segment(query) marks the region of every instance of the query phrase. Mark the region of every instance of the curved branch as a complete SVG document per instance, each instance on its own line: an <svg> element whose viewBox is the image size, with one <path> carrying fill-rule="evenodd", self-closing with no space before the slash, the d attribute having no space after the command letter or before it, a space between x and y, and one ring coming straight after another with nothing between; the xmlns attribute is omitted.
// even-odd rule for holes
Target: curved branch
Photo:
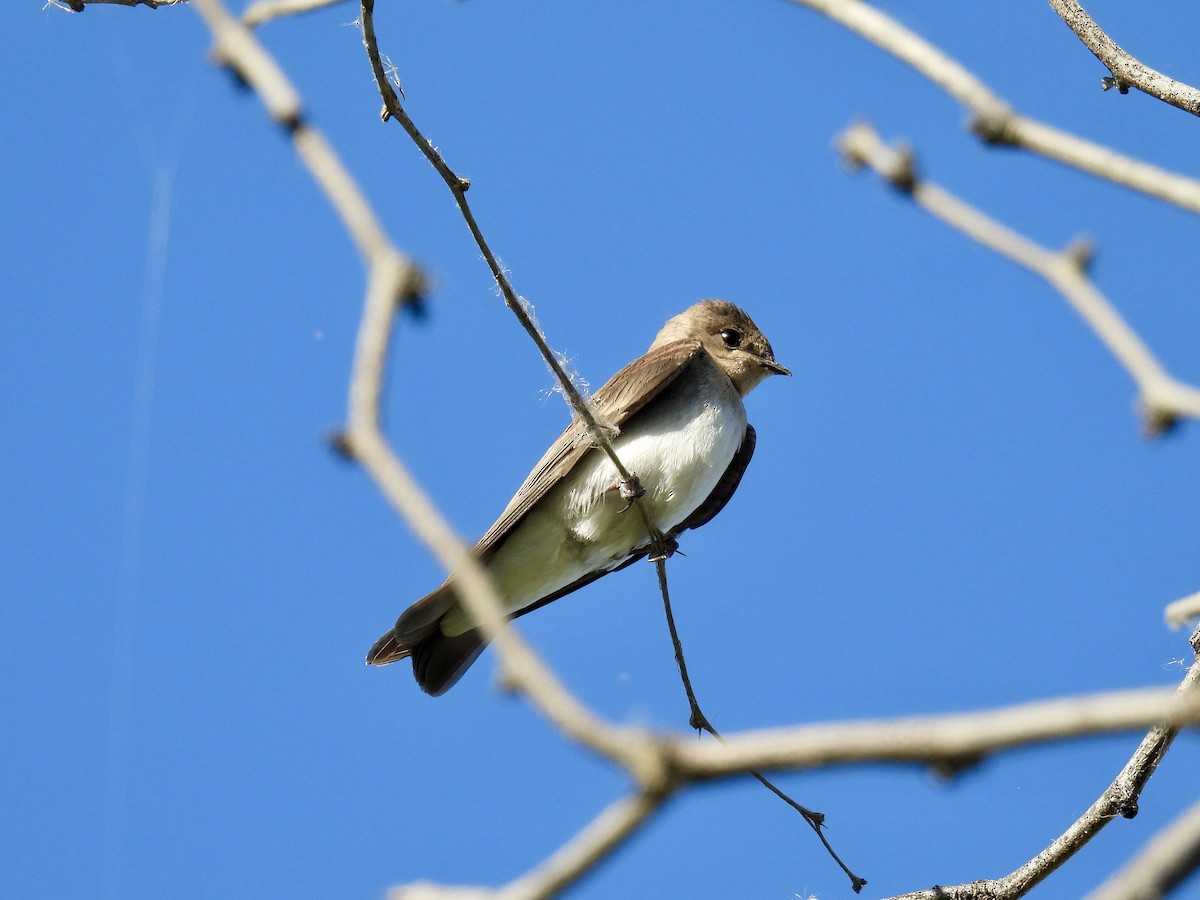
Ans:
<svg viewBox="0 0 1200 900"><path fill-rule="evenodd" d="M1200 389L1176 380L1162 366L1154 355L1085 274L1091 250L1079 244L1062 251L1051 251L1004 226L933 183L918 177L910 150L889 148L869 124L859 123L840 136L838 144L851 167L869 166L928 212L982 244L1043 278L1063 295L1135 381L1139 389L1144 431L1153 437L1170 429L1180 416L1200 420Z"/></svg>
<svg viewBox="0 0 1200 900"><path fill-rule="evenodd" d="M1121 94L1126 94L1131 87L1194 115L1200 116L1200 90L1171 78L1143 64L1112 41L1076 0L1049 0L1050 5L1063 21L1110 72L1112 77L1102 78L1102 90L1108 90L1115 87Z"/></svg>
<svg viewBox="0 0 1200 900"><path fill-rule="evenodd" d="M1145 736L1127 764L1093 805L1042 852L1007 876L990 881L979 881L947 887L941 886L897 897L891 900L1007 900L1023 896L1069 859L1117 816L1132 818L1137 814L1140 794L1178 733L1180 725L1172 719L1180 709L1190 708L1193 715L1198 711L1196 686L1200 681L1200 630L1191 636L1191 644L1196 656L1173 698L1176 713L1167 712L1162 721L1169 723L1155 725ZM1114 895L1127 898L1155 896L1160 894L1137 893Z"/></svg>
<svg viewBox="0 0 1200 900"><path fill-rule="evenodd" d="M250 27L255 27L277 18L302 14L347 2L347 0L256 0L243 11L242 21Z"/></svg>
<svg viewBox="0 0 1200 900"><path fill-rule="evenodd" d="M1018 146L1090 174L1200 214L1200 181L1173 173L1017 113L978 78L936 46L860 0L791 0L791 2L818 11L911 66L974 113L971 128L988 144Z"/></svg>
<svg viewBox="0 0 1200 900"><path fill-rule="evenodd" d="M82 12L88 6L104 4L132 7L139 6L145 6L154 10L162 6L173 6L188 2L188 0L48 0L55 6L75 12Z"/></svg>

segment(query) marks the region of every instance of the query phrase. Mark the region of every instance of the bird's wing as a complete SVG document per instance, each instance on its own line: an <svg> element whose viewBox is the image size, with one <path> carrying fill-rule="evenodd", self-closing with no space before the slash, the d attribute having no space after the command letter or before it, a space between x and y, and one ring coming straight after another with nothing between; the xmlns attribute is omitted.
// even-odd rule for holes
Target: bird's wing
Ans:
<svg viewBox="0 0 1200 900"><path fill-rule="evenodd" d="M673 530L674 534L703 526L721 511L735 492L752 458L756 444L756 433L753 427L747 423L745 438L719 481L710 494L692 514Z"/></svg>
<svg viewBox="0 0 1200 900"><path fill-rule="evenodd" d="M689 365L702 358L714 365L700 342L695 340L682 340L662 345L639 358L618 372L596 392L591 401L601 421L619 428L674 380ZM481 559L486 560L497 550L518 522L567 475L586 454L596 450L581 422L577 418L551 446L533 469L501 515L480 540L475 549Z"/></svg>

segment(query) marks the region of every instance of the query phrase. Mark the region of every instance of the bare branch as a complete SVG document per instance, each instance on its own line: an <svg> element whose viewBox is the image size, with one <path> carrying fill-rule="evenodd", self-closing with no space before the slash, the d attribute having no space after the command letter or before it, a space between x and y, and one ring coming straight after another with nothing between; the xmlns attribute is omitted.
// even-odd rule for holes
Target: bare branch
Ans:
<svg viewBox="0 0 1200 900"><path fill-rule="evenodd" d="M1108 90L1115 87L1121 94L1127 94L1130 86L1194 115L1200 115L1200 90L1171 78L1144 65L1112 41L1076 0L1049 0L1050 5L1080 40L1110 72L1112 77L1102 78L1102 90Z"/></svg>
<svg viewBox="0 0 1200 900"><path fill-rule="evenodd" d="M55 6L77 12L81 12L88 6L103 4L125 6L129 7L144 6L154 9L164 6L173 6L188 2L188 0L48 0Z"/></svg>
<svg viewBox="0 0 1200 900"><path fill-rule="evenodd" d="M1144 428L1148 435L1158 435L1172 427L1179 416L1200 420L1200 389L1178 381L1168 374L1141 339L1087 277L1086 267L1091 251L1080 243L1061 251L1051 251L1004 226L929 181L918 177L909 150L889 148L869 125L860 122L839 137L839 146L851 166L869 166L928 212L982 244L1042 277L1064 296L1137 383Z"/></svg>
<svg viewBox="0 0 1200 900"><path fill-rule="evenodd" d="M1144 193L1200 214L1200 182L1123 155L1111 149L1017 113L973 74L938 48L889 17L860 0L790 0L825 15L908 64L975 113L970 127L989 144L1018 146L1093 175Z"/></svg>
<svg viewBox="0 0 1200 900"><path fill-rule="evenodd" d="M1149 734L1139 752L1092 810L1044 853L1062 862L1099 826L1093 816L1133 813L1139 793L1181 724L1200 719L1194 699L1168 698L1164 691L1129 692L966 715L818 726L733 738L726 744L698 744L682 737L655 737L641 731L614 728L578 704L506 623L489 577L390 448L380 426L380 404L389 344L398 309L423 291L424 275L390 243L361 192L323 136L307 122L298 93L243 23L229 15L219 0L194 0L214 35L217 57L258 92L272 118L290 134L296 150L343 219L365 262L368 283L352 374L346 426L339 447L360 462L415 532L460 579L463 602L497 648L509 683L520 688L565 734L626 769L636 782L637 792L612 804L558 852L536 868L498 890L413 885L403 897L549 897L574 882L649 819L674 792L686 784L774 768L805 768L863 761L920 762L949 772L1014 746L1167 722ZM577 413L623 473L605 433L564 371L491 254L465 201L466 181L456 177L407 118L383 76L370 19L371 0L363 0L364 34L388 115L399 118L448 183L513 312L532 335ZM977 231L1001 228L997 249L1014 258L1031 248L1049 257L1072 256L1082 279L1080 254L1051 254L952 199L940 215L981 240L967 225L974 215ZM1139 380L1148 407L1153 392L1137 374L1167 377L1140 343L1112 350ZM929 188L916 179L910 159L894 153L889 165L893 182L915 195ZM1081 312L1109 345L1127 326L1109 309L1116 326L1095 323L1096 309ZM1031 862L1006 880L1031 885L1046 875L1030 870ZM1194 663L1184 685L1197 678ZM1171 407L1171 415L1196 413ZM1065 292L1050 274L1040 273Z"/></svg>
<svg viewBox="0 0 1200 900"><path fill-rule="evenodd" d="M730 737L723 743L698 743L686 736L669 736L653 739L668 774L656 790L642 790L638 795L618 801L546 863L500 890L418 884L395 890L390 896L407 900L461 900L485 897L525 898L549 896L578 877L652 815L667 797L687 783L727 778L768 769L800 770L861 763L921 763L947 774L982 761L988 755L1025 746L1095 734L1116 733L1167 721L1170 727L1156 727L1102 798L1107 817L1135 812L1138 795L1180 725L1200 722L1200 698L1182 693L1196 682L1200 664L1193 665L1179 690L1156 688L1038 702L984 712L804 726ZM906 900L937 900L1014 897L1020 894L971 893L972 884L904 896ZM1101 827L1089 817L1090 829Z"/></svg>
<svg viewBox="0 0 1200 900"><path fill-rule="evenodd" d="M1200 802L1197 802L1160 832L1131 860L1108 881L1089 896L1087 900L1153 900L1164 896L1200 866Z"/></svg>
<svg viewBox="0 0 1200 900"><path fill-rule="evenodd" d="M648 795L643 793L617 800L606 809L583 831L534 870L512 882L500 891L500 895L507 900L551 897L577 881L639 828L660 806L667 795Z"/></svg>
<svg viewBox="0 0 1200 900"><path fill-rule="evenodd" d="M379 406L388 346L397 308L418 295L426 283L423 274L390 243L357 186L318 130L306 122L297 92L279 67L242 22L231 16L218 0L195 0L194 5L214 34L215 56L258 92L272 118L291 134L297 151L344 220L368 267L368 286L351 381L347 430L338 439L339 448L362 464L383 493L445 566L459 572L465 599L483 629L501 647L510 675L535 685L530 691L543 712L567 733L599 753L619 762L644 784L661 784L662 777L645 745L624 732L605 727L567 694L512 629L506 627L489 577L388 446L380 427Z"/></svg>
<svg viewBox="0 0 1200 900"><path fill-rule="evenodd" d="M1181 627L1191 620L1200 616L1200 591L1168 605L1165 610L1165 618L1168 625L1173 628Z"/></svg>
<svg viewBox="0 0 1200 900"><path fill-rule="evenodd" d="M892 900L973 900L980 897L989 900L1006 900L1023 896L1069 859L1117 816L1132 818L1137 814L1140 794L1178 733L1180 712L1189 710L1193 717L1200 709L1197 699L1200 694L1195 688L1200 679L1200 630L1191 636L1192 650L1197 654L1164 715L1162 722L1150 729L1126 765L1096 802L1059 837L1034 858L1003 878L947 887L940 886L924 891L904 895Z"/></svg>
<svg viewBox="0 0 1200 900"><path fill-rule="evenodd" d="M1179 698L1170 688L1149 688L1035 702L993 710L957 714L799 726L728 736L722 744L673 738L669 748L669 765L687 778L711 780L758 770L805 770L836 765L871 763L910 763L931 766L946 775L977 764L987 756L1019 747L1091 735L1128 731L1163 722L1176 726L1200 722L1200 697Z"/></svg>
<svg viewBox="0 0 1200 900"><path fill-rule="evenodd" d="M658 560L656 567L665 616L673 646L675 657L690 708L689 725L693 728L706 732L719 741L725 740L702 711L694 691L687 668L684 652L672 610L664 560ZM825 818L823 813L810 809L797 802L759 771L751 771L749 775L795 810L814 831L830 856L850 880L852 890L859 894L868 881L853 872L835 851L823 829Z"/></svg>
<svg viewBox="0 0 1200 900"><path fill-rule="evenodd" d="M306 13L346 2L348 0L256 0L244 12L241 18L247 26L256 27L274 19ZM132 7L140 5L155 9L161 6L172 6L186 3L190 0L48 0L55 6L77 12L81 12L88 6L100 4L118 5Z"/></svg>
<svg viewBox="0 0 1200 900"><path fill-rule="evenodd" d="M243 11L242 20L247 26L254 27L274 19L306 13L347 2L347 0L257 0Z"/></svg>
<svg viewBox="0 0 1200 900"><path fill-rule="evenodd" d="M565 371L558 355L551 348L529 313L528 302L518 295L485 239L466 198L470 182L458 176L409 117L388 77L378 49L373 20L374 0L361 0L362 22L365 46L384 105L383 118L397 120L447 184L470 231L486 261L506 304L532 339L555 378L574 413L583 423L592 442L609 457L624 484L634 484L630 473L618 457L609 439L610 429L604 427ZM637 495L633 499L647 530L654 558L667 558L673 553L674 547L652 520Z"/></svg>

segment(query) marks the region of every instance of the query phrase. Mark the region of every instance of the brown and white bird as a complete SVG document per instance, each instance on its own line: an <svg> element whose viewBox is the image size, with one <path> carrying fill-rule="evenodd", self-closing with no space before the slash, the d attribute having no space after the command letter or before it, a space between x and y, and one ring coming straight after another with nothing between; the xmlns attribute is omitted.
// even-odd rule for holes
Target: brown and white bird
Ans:
<svg viewBox="0 0 1200 900"><path fill-rule="evenodd" d="M742 398L770 374L791 375L775 358L769 342L743 309L723 300L703 300L667 321L646 353L618 372L590 398L600 420L619 429L611 443L627 471L637 474L645 494L640 499L654 524L669 538L707 523L724 507L738 486L753 453L757 436L747 420ZM492 577L507 615L521 616L647 556L652 551L643 518L631 512L617 488L620 478L610 459L590 441L585 428L575 420L551 446L474 550ZM408 608L368 652L367 664L385 665L410 656L420 688L436 697L452 687L484 649L485 641L458 599L453 577Z"/></svg>

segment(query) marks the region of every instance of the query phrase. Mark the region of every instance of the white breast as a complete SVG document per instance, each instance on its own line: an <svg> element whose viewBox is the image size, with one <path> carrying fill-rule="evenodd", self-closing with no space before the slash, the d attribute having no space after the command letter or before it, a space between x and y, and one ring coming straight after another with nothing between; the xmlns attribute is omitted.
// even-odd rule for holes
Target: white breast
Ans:
<svg viewBox="0 0 1200 900"><path fill-rule="evenodd" d="M506 608L513 613L597 570L611 570L649 542L642 517L619 496L615 466L602 451L594 450L585 456L568 476L526 515L488 564ZM747 425L742 399L727 377L714 365L709 370L699 367L699 377L669 387L629 421L612 444L626 469L637 474L646 493L642 501L658 528L666 533L685 520L714 490L744 439ZM471 626L466 616L452 614L441 622L446 634L455 634Z"/></svg>
<svg viewBox="0 0 1200 900"><path fill-rule="evenodd" d="M744 439L747 420L741 398L725 376L714 369L710 377L675 387L652 403L614 440L614 448L626 469L637 474L646 494L643 501L658 527L666 532L687 518L712 492ZM602 545L607 555L624 555L647 541L639 515L618 512L626 505L611 489L619 479L614 466L604 454L591 453L566 503L566 518L577 538ZM635 520L626 524L621 518Z"/></svg>

